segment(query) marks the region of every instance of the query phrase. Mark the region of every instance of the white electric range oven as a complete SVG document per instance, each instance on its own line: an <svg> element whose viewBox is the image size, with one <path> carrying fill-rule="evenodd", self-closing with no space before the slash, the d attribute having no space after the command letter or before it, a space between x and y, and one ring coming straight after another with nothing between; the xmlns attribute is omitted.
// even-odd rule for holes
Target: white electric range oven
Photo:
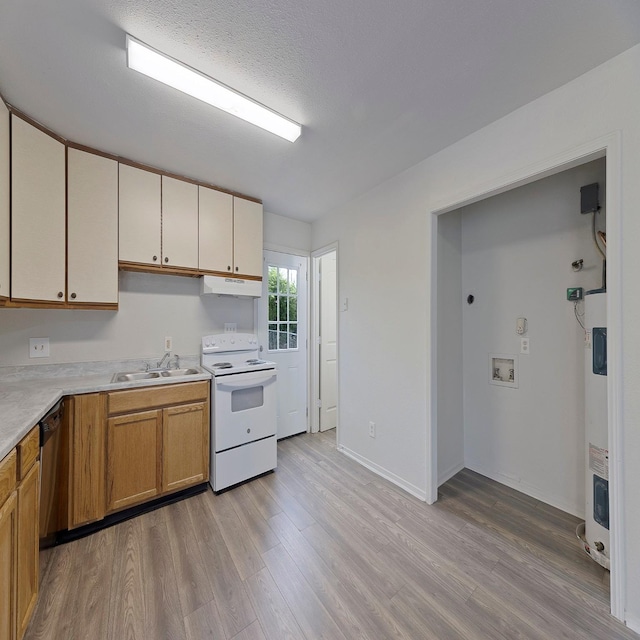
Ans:
<svg viewBox="0 0 640 640"><path fill-rule="evenodd" d="M257 336L243 333L222 333L202 337L202 367L212 374L211 399L211 467L210 480L213 490L217 492L271 470L277 467L277 445L276 436L277 416L276 363L260 360Z"/></svg>

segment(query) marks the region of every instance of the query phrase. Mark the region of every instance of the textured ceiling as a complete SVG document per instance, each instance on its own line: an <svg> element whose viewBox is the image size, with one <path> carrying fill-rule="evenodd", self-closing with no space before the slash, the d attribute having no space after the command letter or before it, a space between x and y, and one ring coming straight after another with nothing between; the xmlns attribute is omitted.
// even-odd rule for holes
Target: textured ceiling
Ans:
<svg viewBox="0 0 640 640"><path fill-rule="evenodd" d="M358 0L231 0L0 0L0 92L6 100L68 139L263 199L267 210L309 222L468 134L640 42L640 2L633 0L403 0L392 2ZM293 145L126 68L125 32L304 124L302 136Z"/></svg>

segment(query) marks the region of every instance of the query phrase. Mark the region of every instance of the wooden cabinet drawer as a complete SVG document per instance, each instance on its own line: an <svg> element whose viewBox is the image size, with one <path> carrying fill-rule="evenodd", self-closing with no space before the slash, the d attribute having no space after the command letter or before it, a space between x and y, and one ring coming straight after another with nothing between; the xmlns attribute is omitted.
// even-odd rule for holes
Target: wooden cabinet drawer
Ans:
<svg viewBox="0 0 640 640"><path fill-rule="evenodd" d="M40 443L39 428L37 425L29 433L17 446L18 464L18 481L23 480L32 466L39 456L39 447Z"/></svg>
<svg viewBox="0 0 640 640"><path fill-rule="evenodd" d="M14 448L0 463L0 507L15 488L17 476L17 454Z"/></svg>
<svg viewBox="0 0 640 640"><path fill-rule="evenodd" d="M110 415L192 402L206 400L208 396L210 383L206 381L188 383L180 383L164 386L108 392L108 414Z"/></svg>

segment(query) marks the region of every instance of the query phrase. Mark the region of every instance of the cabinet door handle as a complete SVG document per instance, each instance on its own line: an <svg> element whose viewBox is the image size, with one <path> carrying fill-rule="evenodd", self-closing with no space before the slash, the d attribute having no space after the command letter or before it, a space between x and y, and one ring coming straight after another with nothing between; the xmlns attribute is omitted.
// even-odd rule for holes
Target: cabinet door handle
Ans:
<svg viewBox="0 0 640 640"><path fill-rule="evenodd" d="M157 261L157 257L155 254L153 257L153 261Z"/></svg>
<svg viewBox="0 0 640 640"><path fill-rule="evenodd" d="M228 271L231 271L231 266L229 266L227 267Z"/></svg>
<svg viewBox="0 0 640 640"><path fill-rule="evenodd" d="M235 268L236 273L237 272L239 271L239 267L237 265Z"/></svg>
<svg viewBox="0 0 640 640"><path fill-rule="evenodd" d="M77 296L75 292L72 292L70 297L73 299L76 299Z"/></svg>
<svg viewBox="0 0 640 640"><path fill-rule="evenodd" d="M169 262L169 258L167 257L165 257L164 260L165 263L168 263Z"/></svg>
<svg viewBox="0 0 640 640"><path fill-rule="evenodd" d="M64 294L62 291L59 291L57 295L57 296L59 299L63 298Z"/></svg>

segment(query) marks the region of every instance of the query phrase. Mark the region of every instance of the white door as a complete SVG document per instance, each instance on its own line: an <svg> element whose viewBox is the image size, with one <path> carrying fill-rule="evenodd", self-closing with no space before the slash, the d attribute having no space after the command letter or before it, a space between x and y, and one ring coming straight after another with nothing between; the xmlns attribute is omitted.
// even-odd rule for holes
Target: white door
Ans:
<svg viewBox="0 0 640 640"><path fill-rule="evenodd" d="M320 277L319 349L320 377L320 411L319 430L324 431L335 428L337 423L337 309L336 268L336 251L324 255L319 259Z"/></svg>
<svg viewBox="0 0 640 640"><path fill-rule="evenodd" d="M259 301L258 330L262 358L276 362L278 370L278 413L277 438L281 439L307 430L307 298L308 284L307 279L308 257L269 251L264 251L263 293Z"/></svg>

